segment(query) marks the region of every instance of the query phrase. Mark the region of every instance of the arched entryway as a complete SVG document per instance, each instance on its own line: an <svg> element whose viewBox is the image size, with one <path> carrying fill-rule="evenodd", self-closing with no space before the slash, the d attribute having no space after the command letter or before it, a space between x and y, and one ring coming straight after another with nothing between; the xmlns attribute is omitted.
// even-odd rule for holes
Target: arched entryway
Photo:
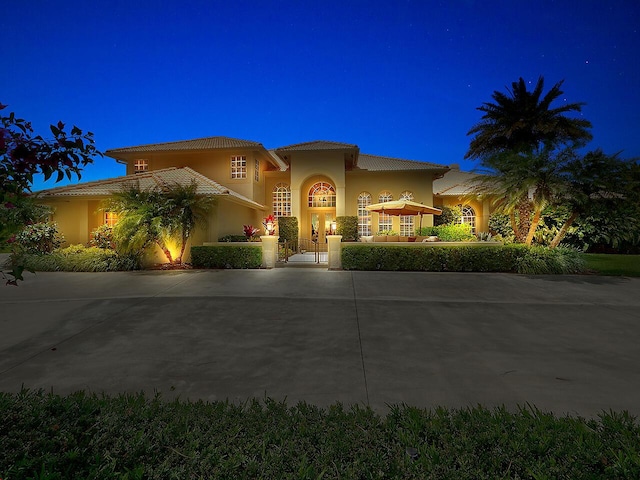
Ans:
<svg viewBox="0 0 640 480"><path fill-rule="evenodd" d="M301 238L310 240L317 243L322 251L326 251L326 236L332 233L332 225L335 229L336 211L336 192L335 185L328 178L322 177L315 177L304 183L306 188L302 189L303 200L302 198Z"/></svg>

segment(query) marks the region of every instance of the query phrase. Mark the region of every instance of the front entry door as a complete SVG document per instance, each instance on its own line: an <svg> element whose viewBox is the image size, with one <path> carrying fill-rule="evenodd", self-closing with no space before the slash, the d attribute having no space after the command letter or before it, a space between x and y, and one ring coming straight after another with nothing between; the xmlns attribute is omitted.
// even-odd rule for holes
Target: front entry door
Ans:
<svg viewBox="0 0 640 480"><path fill-rule="evenodd" d="M331 225L335 218L335 213L331 212L312 212L310 215L310 238L315 241L317 241L321 247L327 244L326 236L331 234Z"/></svg>

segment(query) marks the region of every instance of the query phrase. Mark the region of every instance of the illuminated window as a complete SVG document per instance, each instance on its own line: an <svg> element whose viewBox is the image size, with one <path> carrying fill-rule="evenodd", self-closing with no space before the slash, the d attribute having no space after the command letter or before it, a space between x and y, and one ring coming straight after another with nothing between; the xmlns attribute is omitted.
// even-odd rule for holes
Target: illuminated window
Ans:
<svg viewBox="0 0 640 480"><path fill-rule="evenodd" d="M371 193L366 192L359 193L358 200L357 210L358 214L358 231L359 235L363 236L367 236L371 235L371 212L365 208L370 205L371 205L372 201Z"/></svg>
<svg viewBox="0 0 640 480"><path fill-rule="evenodd" d="M145 159L137 159L139 160L135 160L134 167L134 171L135 173L139 173L144 172L148 170L148 161Z"/></svg>
<svg viewBox="0 0 640 480"><path fill-rule="evenodd" d="M400 216L400 236L414 236L414 216ZM414 199L413 193L409 191L405 191L401 193L400 198L402 200L406 200L413 201Z"/></svg>
<svg viewBox="0 0 640 480"><path fill-rule="evenodd" d="M467 205L460 205L462 213L461 222L459 223L470 224L472 233L476 233L476 215L474 210L471 206Z"/></svg>
<svg viewBox="0 0 640 480"><path fill-rule="evenodd" d="M308 207L336 207L336 194L333 186L324 182L318 182L311 187L308 197Z"/></svg>
<svg viewBox="0 0 640 480"><path fill-rule="evenodd" d="M260 161L259 159L255 159L254 179L257 182L259 182L260 178Z"/></svg>
<svg viewBox="0 0 640 480"><path fill-rule="evenodd" d="M272 193L273 207L273 215L276 217L287 217L291 216L291 191L288 184L278 183L274 188Z"/></svg>
<svg viewBox="0 0 640 480"><path fill-rule="evenodd" d="M380 213L378 221L378 231L388 231L392 230L392 216L384 213ZM379 194L378 203L388 202L393 200L393 196L389 191L385 191Z"/></svg>
<svg viewBox="0 0 640 480"><path fill-rule="evenodd" d="M104 211L104 224L110 227L114 227L118 220L118 217L116 213L108 211Z"/></svg>
<svg viewBox="0 0 640 480"><path fill-rule="evenodd" d="M243 179L247 178L247 171L246 156L231 156L231 179Z"/></svg>

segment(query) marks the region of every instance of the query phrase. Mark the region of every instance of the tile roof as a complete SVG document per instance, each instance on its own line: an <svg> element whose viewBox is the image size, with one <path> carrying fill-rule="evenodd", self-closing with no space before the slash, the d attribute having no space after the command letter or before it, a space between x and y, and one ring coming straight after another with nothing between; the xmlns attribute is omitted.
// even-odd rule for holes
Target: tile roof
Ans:
<svg viewBox="0 0 640 480"><path fill-rule="evenodd" d="M195 171L188 167L172 167L164 169L144 172L110 179L81 183L73 185L57 187L33 193L39 198L82 197L97 197L108 196L130 185L138 184L142 190L165 186L169 186L173 184L188 185L194 180L197 185L196 193L202 195L225 196L231 197L241 202L263 210L264 206L238 193L231 190Z"/></svg>
<svg viewBox="0 0 640 480"><path fill-rule="evenodd" d="M370 171L395 171L418 170L437 170L442 171L447 169L447 166L426 162L410 160L366 154L360 154L357 163L359 169Z"/></svg>
<svg viewBox="0 0 640 480"><path fill-rule="evenodd" d="M252 141L237 139L221 136L215 136L189 140L150 144L112 149L106 151L105 153L110 156L113 154L128 153L137 153L163 151L205 150L212 149L255 147L264 148L261 143Z"/></svg>
<svg viewBox="0 0 640 480"><path fill-rule="evenodd" d="M324 150L358 149L357 145L321 140L301 143L280 147L275 149L276 152L295 151Z"/></svg>
<svg viewBox="0 0 640 480"><path fill-rule="evenodd" d="M472 192L473 188L477 183L478 174L468 172L464 172L454 168L448 172L441 178L434 180L433 185L433 191L434 195L445 196L460 196L468 194Z"/></svg>

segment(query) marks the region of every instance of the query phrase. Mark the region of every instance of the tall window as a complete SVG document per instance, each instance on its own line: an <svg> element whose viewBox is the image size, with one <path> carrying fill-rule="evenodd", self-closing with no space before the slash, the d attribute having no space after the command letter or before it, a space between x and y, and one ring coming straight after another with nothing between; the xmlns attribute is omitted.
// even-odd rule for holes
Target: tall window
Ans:
<svg viewBox="0 0 640 480"><path fill-rule="evenodd" d="M139 173L144 172L148 170L148 161L145 159L136 159L134 165L134 171L135 173Z"/></svg>
<svg viewBox="0 0 640 480"><path fill-rule="evenodd" d="M311 187L308 197L308 207L336 207L336 194L333 186L324 182L318 182Z"/></svg>
<svg viewBox="0 0 640 480"><path fill-rule="evenodd" d="M414 216L400 216L400 236L414 236ZM414 199L413 193L409 191L405 191L401 193L400 200L406 200L413 201Z"/></svg>
<svg viewBox="0 0 640 480"><path fill-rule="evenodd" d="M104 211L104 224L110 227L112 227L117 223L118 219L117 214L113 212L108 211Z"/></svg>
<svg viewBox="0 0 640 480"><path fill-rule="evenodd" d="M243 179L247 178L247 171L246 156L231 156L231 179Z"/></svg>
<svg viewBox="0 0 640 480"><path fill-rule="evenodd" d="M472 233L476 233L476 215L474 210L471 206L467 205L460 205L462 213L461 223L470 224Z"/></svg>
<svg viewBox="0 0 640 480"><path fill-rule="evenodd" d="M392 230L392 216L390 215L381 213L379 214L378 227L378 231L388 231ZM385 191L380 193L378 200L379 203L393 201L393 196L389 191Z"/></svg>
<svg viewBox="0 0 640 480"><path fill-rule="evenodd" d="M259 159L255 159L254 179L257 182L259 182L260 178L260 161Z"/></svg>
<svg viewBox="0 0 640 480"><path fill-rule="evenodd" d="M371 236L371 212L365 208L371 204L372 200L371 194L367 192L361 192L358 197L358 204L357 208L358 216L358 232L360 236Z"/></svg>
<svg viewBox="0 0 640 480"><path fill-rule="evenodd" d="M291 191L289 185L284 183L278 183L274 188L272 193L273 207L273 215L276 217L287 217L291 216Z"/></svg>

